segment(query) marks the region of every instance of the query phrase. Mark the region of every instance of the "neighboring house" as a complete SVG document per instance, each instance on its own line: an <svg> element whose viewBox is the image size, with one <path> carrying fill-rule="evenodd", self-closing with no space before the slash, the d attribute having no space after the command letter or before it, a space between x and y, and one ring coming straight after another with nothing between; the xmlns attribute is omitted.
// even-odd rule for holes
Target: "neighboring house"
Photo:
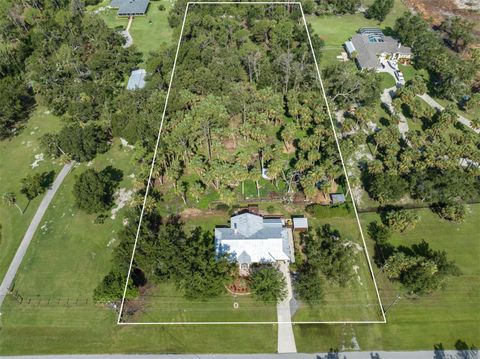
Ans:
<svg viewBox="0 0 480 359"><path fill-rule="evenodd" d="M411 47L402 46L399 41L390 36L385 36L381 30L377 28L363 28L348 41L343 44L350 58L354 59L359 69L383 69L379 59L380 58L384 58L391 60L410 59L412 56Z"/></svg>
<svg viewBox="0 0 480 359"><path fill-rule="evenodd" d="M149 4L149 0L111 0L110 7L114 8L118 8L117 16L141 16L146 14Z"/></svg>
<svg viewBox="0 0 480 359"><path fill-rule="evenodd" d="M283 219L279 218L265 218L260 215L247 212L230 217L232 218L230 228L215 228L215 245L217 254L229 253L234 261L235 259L239 265L241 275L246 275L249 271L250 265L254 263L273 262L285 261L286 262L294 262L293 243L293 239L291 229L286 227Z"/></svg>
<svg viewBox="0 0 480 359"><path fill-rule="evenodd" d="M131 72L131 74L129 78L127 86L127 90L132 90L141 89L145 86L145 82L146 70L142 69L138 69Z"/></svg>

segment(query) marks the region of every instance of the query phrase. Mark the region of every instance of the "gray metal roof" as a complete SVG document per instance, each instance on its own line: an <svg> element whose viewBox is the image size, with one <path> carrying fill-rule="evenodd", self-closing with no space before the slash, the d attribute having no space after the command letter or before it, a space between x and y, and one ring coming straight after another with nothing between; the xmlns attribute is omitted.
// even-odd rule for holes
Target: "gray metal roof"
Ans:
<svg viewBox="0 0 480 359"><path fill-rule="evenodd" d="M249 254L244 251L237 257L237 261L241 264L243 263L250 264L251 262L251 258Z"/></svg>
<svg viewBox="0 0 480 359"><path fill-rule="evenodd" d="M350 41L346 41L345 43L345 47L348 53L351 54L356 51L356 50L352 42Z"/></svg>
<svg viewBox="0 0 480 359"><path fill-rule="evenodd" d="M307 218L303 217L294 217L293 220L293 226L295 229L299 228L304 229L302 228L307 229L308 227L308 222Z"/></svg>
<svg viewBox="0 0 480 359"><path fill-rule="evenodd" d="M337 194L333 194L329 195L331 196L332 203L336 204L337 203L341 203L345 202L345 198L344 194L339 193Z"/></svg>
<svg viewBox="0 0 480 359"><path fill-rule="evenodd" d="M357 53L356 60L361 69L370 68L372 69L381 68L381 65L378 56L384 53L400 53L406 55L411 55L411 48L403 46L395 39L389 36L380 35L378 33L370 33L366 33L353 35L350 41L351 41Z"/></svg>
<svg viewBox="0 0 480 359"><path fill-rule="evenodd" d="M283 234L283 222L281 218L273 218L265 219L261 216L250 213L245 213L231 217L231 224L230 228L215 228L215 237L219 239L259 239L282 238Z"/></svg>
<svg viewBox="0 0 480 359"><path fill-rule="evenodd" d="M118 8L118 16L126 15L145 14L147 10L149 4L149 0L111 0L110 6L114 8Z"/></svg>
<svg viewBox="0 0 480 359"><path fill-rule="evenodd" d="M145 81L146 71L143 69L133 70L130 76L128 81L127 88L129 90L142 89L145 85Z"/></svg>

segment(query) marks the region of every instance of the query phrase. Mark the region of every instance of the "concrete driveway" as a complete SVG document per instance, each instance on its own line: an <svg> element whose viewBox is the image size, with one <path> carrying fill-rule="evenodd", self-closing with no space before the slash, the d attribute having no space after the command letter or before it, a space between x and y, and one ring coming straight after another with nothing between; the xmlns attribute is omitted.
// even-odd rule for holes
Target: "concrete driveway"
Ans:
<svg viewBox="0 0 480 359"><path fill-rule="evenodd" d="M293 296L290 272L288 263L283 262L279 264L279 269L283 275L287 283L287 287L288 293L285 299L281 302L277 304L278 335L278 340L277 349L278 353L297 353L296 346L291 320L290 301Z"/></svg>

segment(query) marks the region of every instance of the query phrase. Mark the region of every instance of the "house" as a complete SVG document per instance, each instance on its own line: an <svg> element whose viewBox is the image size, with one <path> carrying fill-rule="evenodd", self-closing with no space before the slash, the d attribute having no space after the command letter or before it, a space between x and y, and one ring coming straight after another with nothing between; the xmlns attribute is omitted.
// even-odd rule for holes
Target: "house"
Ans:
<svg viewBox="0 0 480 359"><path fill-rule="evenodd" d="M350 40L344 43L344 47L351 59L354 59L359 69L382 69L382 65L379 59L384 58L391 60L410 59L412 56L411 47L402 46L400 42L392 37L384 35L380 29L376 28L361 28L358 33L353 36Z"/></svg>
<svg viewBox="0 0 480 359"><path fill-rule="evenodd" d="M127 90L131 90L142 89L145 85L145 81L146 71L143 69L139 69L131 72L131 74L129 78L127 86Z"/></svg>
<svg viewBox="0 0 480 359"><path fill-rule="evenodd" d="M307 231L308 229L308 222L307 218L303 217L293 217L293 227L294 231L299 232Z"/></svg>
<svg viewBox="0 0 480 359"><path fill-rule="evenodd" d="M146 14L149 4L149 0L112 0L110 4L110 8L118 8L117 16L141 16Z"/></svg>
<svg viewBox="0 0 480 359"><path fill-rule="evenodd" d="M331 203L334 204L339 204L344 203L346 199L345 200L345 195L341 193L332 193L334 194L330 194L331 199Z"/></svg>
<svg viewBox="0 0 480 359"><path fill-rule="evenodd" d="M291 229L286 227L284 219L278 218L265 218L258 214L246 212L231 217L230 227L224 228L217 227L215 230L215 246L217 254L230 253L232 260L236 260L240 268L240 274L244 275L248 274L250 265L254 263L273 262L294 262L293 243L293 239Z"/></svg>

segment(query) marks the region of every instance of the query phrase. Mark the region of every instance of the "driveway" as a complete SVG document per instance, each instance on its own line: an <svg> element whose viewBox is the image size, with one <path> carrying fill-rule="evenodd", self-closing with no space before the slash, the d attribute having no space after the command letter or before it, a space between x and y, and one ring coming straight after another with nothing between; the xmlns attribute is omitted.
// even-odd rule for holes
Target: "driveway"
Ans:
<svg viewBox="0 0 480 359"><path fill-rule="evenodd" d="M74 164L74 161L64 165L64 166L56 178L51 188L47 190L28 228L16 253L0 286L0 308L6 296L9 292L17 272L26 253L32 239L49 205L58 189Z"/></svg>
<svg viewBox="0 0 480 359"><path fill-rule="evenodd" d="M288 263L280 263L280 270L284 277L287 283L287 291L288 289L287 297L281 302L277 304L278 337L278 345L277 349L278 353L297 353L296 346L291 320L290 301L293 295L292 290L291 278Z"/></svg>
<svg viewBox="0 0 480 359"><path fill-rule="evenodd" d="M432 107L440 111L444 109L445 108L441 105L430 96L428 94L424 94L422 95L417 95L421 98L428 104ZM477 134L480 133L480 129L474 129L471 125L471 121L466 118L460 115L459 114L458 120L459 122L468 127L477 133Z"/></svg>
<svg viewBox="0 0 480 359"><path fill-rule="evenodd" d="M392 104L392 100L395 95L397 87L392 87L390 88L385 89L381 95L381 102L385 104L388 109L392 114L396 114L396 112ZM402 113L398 113L399 120L398 125L399 132L401 133L403 139L406 139L406 134L409 130L409 126L406 118Z"/></svg>

